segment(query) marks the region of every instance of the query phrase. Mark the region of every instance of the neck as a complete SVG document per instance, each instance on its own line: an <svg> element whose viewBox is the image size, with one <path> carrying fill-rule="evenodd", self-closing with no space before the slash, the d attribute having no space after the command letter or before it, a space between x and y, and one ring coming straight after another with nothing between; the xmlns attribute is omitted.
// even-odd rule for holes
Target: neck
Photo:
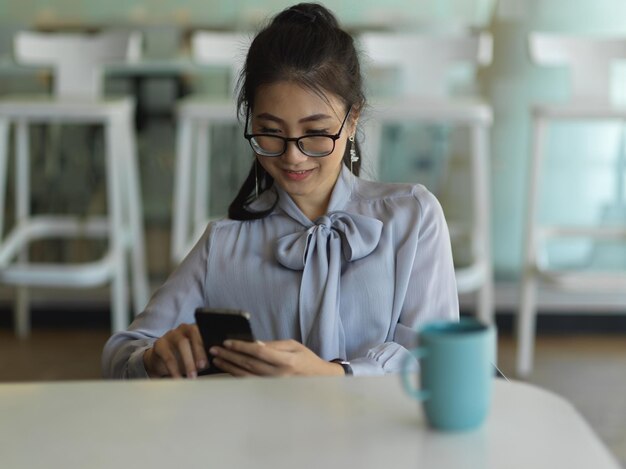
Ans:
<svg viewBox="0 0 626 469"><path fill-rule="evenodd" d="M313 221L327 213L330 200L331 192L322 199L318 200L313 200L309 197L292 197L295 203L302 212L309 220Z"/></svg>
<svg viewBox="0 0 626 469"><path fill-rule="evenodd" d="M338 180L341 177L342 165L340 165L336 175L330 187L324 187L325 185L320 186L315 193L304 195L295 195L291 197L301 211L309 220L314 221L321 216L325 215L328 211L332 195Z"/></svg>

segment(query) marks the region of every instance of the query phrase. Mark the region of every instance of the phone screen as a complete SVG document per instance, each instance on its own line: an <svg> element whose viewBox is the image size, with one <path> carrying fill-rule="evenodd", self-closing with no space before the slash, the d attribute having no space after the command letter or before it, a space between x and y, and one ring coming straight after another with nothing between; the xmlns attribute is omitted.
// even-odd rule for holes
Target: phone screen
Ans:
<svg viewBox="0 0 626 469"><path fill-rule="evenodd" d="M195 313L196 322L203 340L204 347L210 362L207 369L199 371L199 375L213 374L223 372L213 365L209 349L214 346L222 346L223 342L229 339L233 340L254 341L254 339L249 320L249 313L239 310L224 309L198 308Z"/></svg>

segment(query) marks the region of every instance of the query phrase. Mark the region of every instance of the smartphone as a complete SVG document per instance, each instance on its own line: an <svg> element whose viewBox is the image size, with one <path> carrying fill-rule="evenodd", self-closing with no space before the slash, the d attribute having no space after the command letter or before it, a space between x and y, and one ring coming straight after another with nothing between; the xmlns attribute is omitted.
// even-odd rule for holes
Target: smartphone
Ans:
<svg viewBox="0 0 626 469"><path fill-rule="evenodd" d="M252 330L250 324L250 315L248 312L239 310L214 308L198 308L195 312L195 317L209 362L208 368L199 371L197 375L204 375L218 373L222 373L222 371L213 365L209 349L214 346L222 346L224 341L229 339L247 341L254 341Z"/></svg>

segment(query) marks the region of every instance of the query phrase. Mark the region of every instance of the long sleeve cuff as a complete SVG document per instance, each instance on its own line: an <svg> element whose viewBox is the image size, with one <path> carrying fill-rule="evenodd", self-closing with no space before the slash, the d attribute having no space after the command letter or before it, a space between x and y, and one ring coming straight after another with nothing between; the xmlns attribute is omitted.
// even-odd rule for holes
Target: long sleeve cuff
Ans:
<svg viewBox="0 0 626 469"><path fill-rule="evenodd" d="M365 357L350 359L350 363L355 376L367 376L382 375L388 373L400 373L405 365L408 371L415 371L417 368L417 361L406 348L394 342L387 342L369 350Z"/></svg>
<svg viewBox="0 0 626 469"><path fill-rule="evenodd" d="M130 355L124 375L124 379L145 378L150 378L145 368L143 357L145 351L152 347L149 345L137 349Z"/></svg>
<svg viewBox="0 0 626 469"><path fill-rule="evenodd" d="M132 335L129 332L116 335L110 338L104 348L102 364L103 377L107 379L124 379L145 378L149 377L145 368L143 360L143 356L145 351L152 347L156 339L152 338L144 338L140 339L132 338L128 341L126 336ZM123 343L118 346L119 341Z"/></svg>
<svg viewBox="0 0 626 469"><path fill-rule="evenodd" d="M373 359L365 357L350 360L350 365L352 369L354 376L367 376L384 375L385 372L381 365Z"/></svg>

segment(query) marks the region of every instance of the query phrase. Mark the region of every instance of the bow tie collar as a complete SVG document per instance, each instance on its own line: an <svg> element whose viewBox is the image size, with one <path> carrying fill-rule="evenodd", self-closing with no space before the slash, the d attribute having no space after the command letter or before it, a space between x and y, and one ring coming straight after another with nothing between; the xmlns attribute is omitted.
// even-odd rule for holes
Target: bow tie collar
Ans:
<svg viewBox="0 0 626 469"><path fill-rule="evenodd" d="M368 256L377 246L382 232L382 222L372 217L340 211L336 211L317 219L313 225L301 231L284 236L279 239L276 246L276 258L281 265L290 269L303 271L299 295L299 308L300 330L303 343L325 359L345 358L345 336L340 315L340 284L342 261L353 261Z"/></svg>
<svg viewBox="0 0 626 469"><path fill-rule="evenodd" d="M307 258L323 243L339 244L341 256L347 261L358 260L370 254L378 244L382 229L382 221L373 218L357 214L351 214L344 212L334 212L317 219L314 225L303 231L284 236L278 240L276 251L277 260L285 267L295 270L303 270L307 262Z"/></svg>

